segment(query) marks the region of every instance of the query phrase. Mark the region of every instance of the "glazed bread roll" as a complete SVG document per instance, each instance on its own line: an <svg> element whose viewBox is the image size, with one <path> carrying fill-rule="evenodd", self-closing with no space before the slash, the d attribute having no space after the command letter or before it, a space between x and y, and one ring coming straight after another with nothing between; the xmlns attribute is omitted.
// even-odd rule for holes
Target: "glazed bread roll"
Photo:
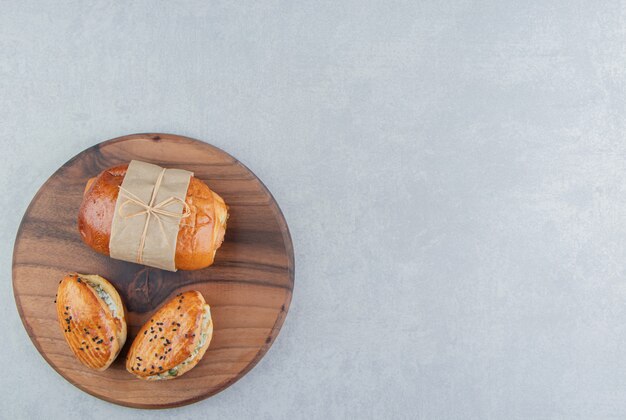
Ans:
<svg viewBox="0 0 626 420"><path fill-rule="evenodd" d="M205 268L213 263L216 251L221 245L224 237L228 215L228 208L221 197L210 189L204 182L192 176L190 180L185 200L192 214L182 220L180 224L177 239L175 257L175 264L177 269L186 270L193 270ZM120 186L125 176L128 164L107 169L87 182L78 216L78 227L81 237L86 244L98 252L109 256L109 242L111 234L111 227Z"/></svg>
<svg viewBox="0 0 626 420"><path fill-rule="evenodd" d="M126 341L127 331L124 306L118 293L112 285L105 279L97 275L69 274L59 284L56 301L56 306L59 323L69 347L81 363L93 369L100 371L105 370L115 359Z"/></svg>
<svg viewBox="0 0 626 420"><path fill-rule="evenodd" d="M182 375L193 368L201 360L209 346L212 337L213 325L209 306L198 291L190 291L177 295L161 307L139 331L127 355L126 368L132 374L141 379L148 380L164 380L173 379Z"/></svg>

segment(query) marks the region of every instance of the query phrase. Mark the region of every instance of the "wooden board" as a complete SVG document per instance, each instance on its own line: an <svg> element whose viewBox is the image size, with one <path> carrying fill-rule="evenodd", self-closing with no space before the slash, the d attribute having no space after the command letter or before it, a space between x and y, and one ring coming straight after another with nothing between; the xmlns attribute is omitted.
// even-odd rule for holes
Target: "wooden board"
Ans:
<svg viewBox="0 0 626 420"><path fill-rule="evenodd" d="M141 134L122 137L101 143L80 153L55 172L36 194L24 216L16 238L13 259L13 289L18 310L29 336L46 361L68 381L92 395L117 404L141 408L167 408L191 403L206 398L228 387L252 368L267 351L278 334L289 307L294 281L294 257L288 227L276 202L262 183L250 170L224 151L202 142L181 136L161 134ZM86 181L108 167L127 162L133 158L167 167L188 169L225 199L230 215L224 243L217 253L214 265L203 270L168 272L108 258L93 251L80 240L76 224L78 210ZM159 305L180 291L199 289L211 306L215 328L212 342L205 356L193 370L175 380L154 382L142 381L131 376L124 367L126 353L137 331ZM54 300L58 283L65 273L72 271L99 274L113 282L127 306L129 333L126 345L113 365L104 372L93 371L80 364L72 354L64 339L56 317Z"/></svg>

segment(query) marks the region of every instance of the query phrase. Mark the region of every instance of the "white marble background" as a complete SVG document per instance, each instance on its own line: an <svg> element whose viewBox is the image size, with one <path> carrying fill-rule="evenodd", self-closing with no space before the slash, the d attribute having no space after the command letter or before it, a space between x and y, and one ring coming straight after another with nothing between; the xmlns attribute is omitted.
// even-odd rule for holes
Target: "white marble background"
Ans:
<svg viewBox="0 0 626 420"><path fill-rule="evenodd" d="M342 419L352 418L489 419L626 419L626 5L625 1L388 1L0 1L0 235L0 328L1 332L0 417L8 419L188 419L195 418ZM209 141L239 158L265 182L283 209L291 230L296 252L296 288L289 316L274 347L251 373L221 394L184 408L148 412L115 406L82 393L53 371L38 354L21 325L11 292L11 253L18 224L32 196L54 170L79 151L107 138L145 131L178 133Z"/></svg>

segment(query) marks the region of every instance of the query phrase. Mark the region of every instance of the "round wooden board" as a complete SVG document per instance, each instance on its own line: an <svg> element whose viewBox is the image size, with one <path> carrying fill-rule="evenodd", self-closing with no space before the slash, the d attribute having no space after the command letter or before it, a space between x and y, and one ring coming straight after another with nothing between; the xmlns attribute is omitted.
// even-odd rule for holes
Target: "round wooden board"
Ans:
<svg viewBox="0 0 626 420"><path fill-rule="evenodd" d="M13 257L13 289L18 310L29 336L46 361L68 381L92 395L117 404L140 408L166 408L188 404L208 397L228 387L252 368L265 354L278 334L289 308L294 281L294 255L288 227L276 202L260 180L248 169L234 158L218 148L190 138L164 134L137 134L106 141L82 152L69 161L50 177L33 199L24 216L16 238ZM86 181L108 167L127 162L133 158L166 167L188 169L225 199L230 215L224 243L218 251L214 265L202 270L169 272L111 259L93 251L81 241L76 225L76 219ZM210 304L215 327L213 338L206 355L194 369L175 380L152 382L136 379L126 371L124 365L126 353L136 333L154 310L175 294L191 289L199 290ZM91 371L76 360L65 341L57 320L54 301L58 282L66 272L101 274L113 283L127 306L129 333L126 345L114 363L104 372Z"/></svg>

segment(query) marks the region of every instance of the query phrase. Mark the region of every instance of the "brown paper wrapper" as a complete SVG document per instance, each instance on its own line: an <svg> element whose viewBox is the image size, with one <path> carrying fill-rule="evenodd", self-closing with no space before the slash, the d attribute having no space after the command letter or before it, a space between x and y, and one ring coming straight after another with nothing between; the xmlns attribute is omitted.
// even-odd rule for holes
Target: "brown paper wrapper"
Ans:
<svg viewBox="0 0 626 420"><path fill-rule="evenodd" d="M185 199L192 172L178 169L165 169L149 163L133 160L129 165L118 195L112 225L109 245L111 258L137 263L170 271L176 271L175 262L175 254L180 221L186 216L184 210L188 211Z"/></svg>

